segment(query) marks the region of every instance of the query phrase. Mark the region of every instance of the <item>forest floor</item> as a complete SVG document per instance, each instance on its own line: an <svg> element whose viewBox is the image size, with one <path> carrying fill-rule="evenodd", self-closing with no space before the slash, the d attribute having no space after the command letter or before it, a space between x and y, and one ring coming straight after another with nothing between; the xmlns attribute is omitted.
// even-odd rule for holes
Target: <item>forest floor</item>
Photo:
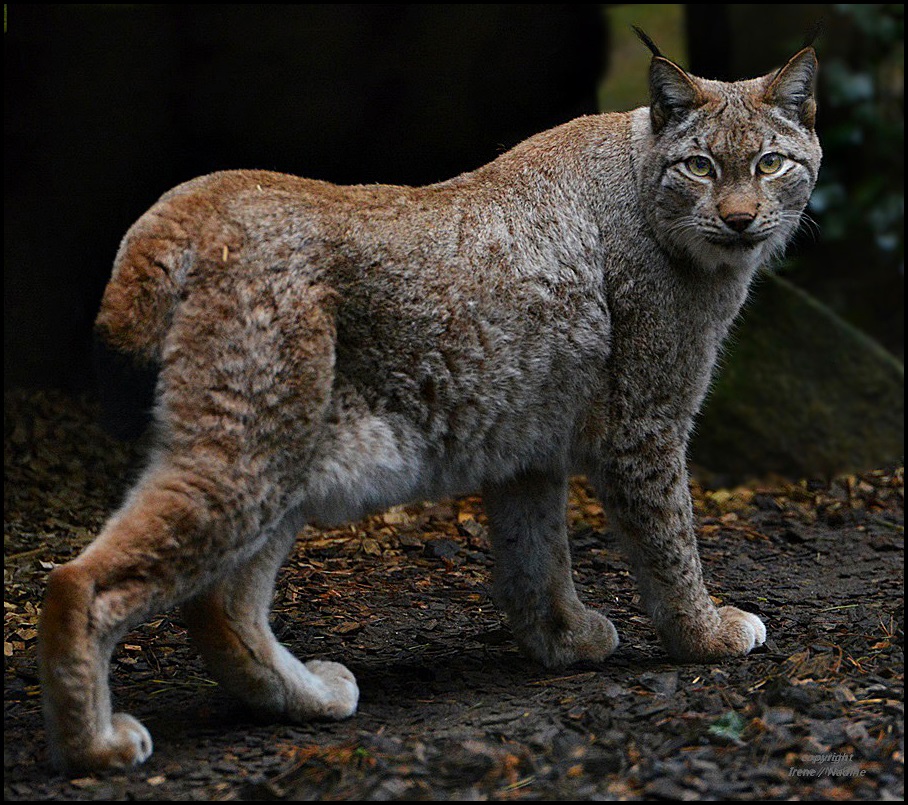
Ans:
<svg viewBox="0 0 908 805"><path fill-rule="evenodd" d="M643 612L602 510L581 479L574 481L569 512L576 584L584 600L610 614L623 643L604 664L547 671L522 658L489 595L491 556L479 498L397 508L343 529L307 532L281 573L274 608L275 632L298 655L343 661L356 675L361 691L359 713L346 722L297 725L257 721L210 681L175 612L164 612L126 636L111 663L115 704L143 720L153 735L156 751L146 764L133 770L68 778L51 771L42 724L35 655L37 619L48 569L72 558L89 542L123 494L138 459L139 445L112 442L95 424L91 403L48 393L5 394L5 663L4 794L5 800L396 800L724 799L901 800L904 794L903 645L903 467L887 468L825 481L774 481L728 489L694 487L704 571L715 599L759 613L768 627L768 643L745 658L718 664L676 664L668 660Z"/></svg>

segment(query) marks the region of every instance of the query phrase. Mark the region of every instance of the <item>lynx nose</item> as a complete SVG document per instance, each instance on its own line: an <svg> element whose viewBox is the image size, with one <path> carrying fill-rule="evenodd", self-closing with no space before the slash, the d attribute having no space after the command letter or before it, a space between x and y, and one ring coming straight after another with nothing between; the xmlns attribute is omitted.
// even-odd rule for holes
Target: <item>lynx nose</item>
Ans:
<svg viewBox="0 0 908 805"><path fill-rule="evenodd" d="M724 223L737 233L742 233L746 230L756 217L753 213L746 211L735 211L721 216Z"/></svg>

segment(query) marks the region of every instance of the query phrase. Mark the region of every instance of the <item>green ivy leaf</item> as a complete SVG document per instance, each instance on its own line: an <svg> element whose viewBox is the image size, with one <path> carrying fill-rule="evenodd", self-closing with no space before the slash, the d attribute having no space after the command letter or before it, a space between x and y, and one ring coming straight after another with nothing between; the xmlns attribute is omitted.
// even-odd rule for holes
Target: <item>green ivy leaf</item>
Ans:
<svg viewBox="0 0 908 805"><path fill-rule="evenodd" d="M709 732L713 735L721 739L732 742L737 742L741 740L741 735L747 723L746 719L736 712L731 711L718 718L709 728Z"/></svg>

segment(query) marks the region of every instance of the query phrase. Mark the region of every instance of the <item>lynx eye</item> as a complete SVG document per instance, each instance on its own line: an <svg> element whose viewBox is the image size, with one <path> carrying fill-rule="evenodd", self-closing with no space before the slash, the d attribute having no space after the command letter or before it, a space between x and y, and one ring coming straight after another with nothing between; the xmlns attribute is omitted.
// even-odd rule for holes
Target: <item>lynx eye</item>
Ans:
<svg viewBox="0 0 908 805"><path fill-rule="evenodd" d="M685 165L689 172L697 177L706 177L714 174L713 164L709 158L701 155L694 155L685 160Z"/></svg>
<svg viewBox="0 0 908 805"><path fill-rule="evenodd" d="M777 173L781 168L784 162L784 158L781 154L775 153L767 153L761 157L757 164L757 170L764 175L771 175Z"/></svg>

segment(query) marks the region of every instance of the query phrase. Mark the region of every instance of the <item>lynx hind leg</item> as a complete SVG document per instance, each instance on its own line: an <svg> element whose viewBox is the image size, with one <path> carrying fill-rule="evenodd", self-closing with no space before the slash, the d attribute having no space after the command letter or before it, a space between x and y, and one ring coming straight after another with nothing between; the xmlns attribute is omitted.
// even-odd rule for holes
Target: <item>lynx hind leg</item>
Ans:
<svg viewBox="0 0 908 805"><path fill-rule="evenodd" d="M620 641L610 619L580 603L573 583L566 525L567 495L567 479L538 475L527 475L507 485L484 491L484 503L490 523L495 563L494 597L506 614L517 641L529 656L548 667L563 667L579 661L602 661L614 652Z"/></svg>
<svg viewBox="0 0 908 805"><path fill-rule="evenodd" d="M133 491L123 508L109 520L97 539L77 559L51 572L39 630L39 663L44 709L52 760L64 771L131 766L146 761L153 747L147 730L133 717L112 711L108 676L111 653L121 636L155 609L164 609L184 598L187 593L208 583L241 549L229 521L236 526L249 518L232 509L229 501L218 497L215 484L188 472L171 468L150 471Z"/></svg>
<svg viewBox="0 0 908 805"><path fill-rule="evenodd" d="M266 620L274 576L289 543L247 539L249 534L261 534L260 496L247 492L252 501L242 506L243 493L232 486L230 492L219 496L215 480L172 469L150 473L84 554L51 573L39 631L39 663L46 725L52 761L63 771L127 767L144 762L153 751L149 732L133 716L113 712L108 682L110 657L119 638L154 610L162 610L195 596L187 607L191 629L216 675L229 688L260 709L300 719L316 716L342 718L355 712L358 692L352 675L340 664L315 661L302 665L276 642Z"/></svg>
<svg viewBox="0 0 908 805"><path fill-rule="evenodd" d="M292 531L274 536L260 552L203 594L189 600L182 608L193 640L199 648L211 674L222 686L259 714L282 716L299 722L314 718L342 719L350 716L357 710L358 690L353 674L339 663L315 660L303 664L277 641L269 625L269 617L276 574L293 541Z"/></svg>
<svg viewBox="0 0 908 805"><path fill-rule="evenodd" d="M144 762L152 754L152 741L148 730L132 716L113 712L107 678L112 647L121 633L128 629L128 623L110 615L118 603L114 599L127 597L109 589L98 595L96 580L98 575L94 567L84 561L76 560L53 571L50 576L39 629L39 664L44 712L50 758L55 767L62 771L128 767ZM135 600L131 608L134 612L143 609L141 600ZM130 597L142 599L143 595L134 589Z"/></svg>

